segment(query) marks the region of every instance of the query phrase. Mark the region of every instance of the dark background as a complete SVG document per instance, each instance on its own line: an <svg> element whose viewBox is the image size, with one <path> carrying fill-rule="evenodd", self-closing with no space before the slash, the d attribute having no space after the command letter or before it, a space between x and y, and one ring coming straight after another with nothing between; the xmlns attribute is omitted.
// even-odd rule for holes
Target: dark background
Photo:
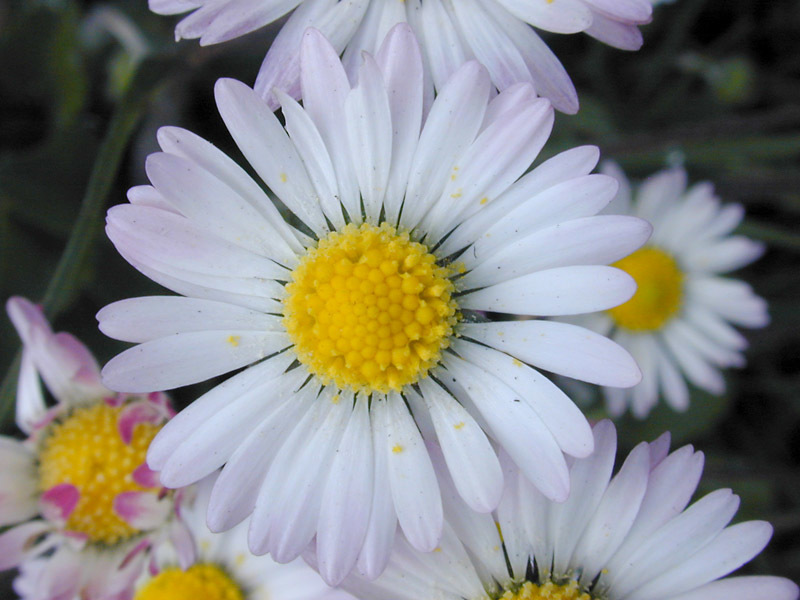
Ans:
<svg viewBox="0 0 800 600"><path fill-rule="evenodd" d="M617 159L632 177L643 177L667 165L684 163L693 181L712 179L723 199L745 204L749 216L739 232L768 243L768 253L756 264L738 273L769 301L772 325L749 333L748 368L728 373L728 393L720 399L695 392L689 414L676 414L661 406L644 423L625 418L618 425L623 451L670 428L676 446L690 442L707 454L706 470L700 493L729 486L743 498L736 520L766 519L776 527L772 543L742 572L783 575L800 581L800 312L798 308L800 236L800 4L795 0L679 0L656 7L653 23L643 28L646 46L636 54L611 49L583 35L545 37L573 77L582 104L578 116L560 116L542 158L583 142L600 145L604 157ZM144 1L0 1L0 298L21 294L44 305L57 330L68 330L83 339L103 363L123 347L96 331L94 315L106 303L136 295L160 293L160 289L124 262L101 233L105 207L124 202L126 188L144 182L144 157L155 148L155 130L163 124L182 125L206 137L235 157L239 156L213 105L213 83L218 77L231 75L252 85L275 26L224 45L201 49L195 41L173 42L174 19L151 14ZM11 366L20 343L5 315L0 318L0 377L6 378L0 397L0 431L14 436ZM197 386L176 391L176 403L183 407L205 388ZM86 195L81 233L67 246ZM0 577L0 598L11 597L8 573ZM598 403L586 408L594 419L603 415Z"/></svg>

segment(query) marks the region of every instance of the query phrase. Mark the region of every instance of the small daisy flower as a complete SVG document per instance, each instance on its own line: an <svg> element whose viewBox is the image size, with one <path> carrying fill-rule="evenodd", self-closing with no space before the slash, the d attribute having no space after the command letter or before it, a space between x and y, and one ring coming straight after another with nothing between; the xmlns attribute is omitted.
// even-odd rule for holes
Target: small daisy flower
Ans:
<svg viewBox="0 0 800 600"><path fill-rule="evenodd" d="M156 475L144 462L149 443L171 414L167 397L159 392L143 396L125 396L110 391L101 384L99 366L84 345L68 333L53 333L39 308L23 298L13 297L7 302L7 311L23 342L22 361L17 394L16 423L29 436L23 441L0 435L0 526L13 526L0 535L0 570L12 568L54 550L41 574L27 577L30 598L68 598L82 590L85 598L104 598L101 592L108 589L108 564L120 565L128 552L144 538L160 535L159 528L168 528L175 494L164 491ZM57 403L48 409L38 377L42 378ZM119 572L119 578L138 575L127 569ZM38 571L34 564L28 571Z"/></svg>
<svg viewBox="0 0 800 600"><path fill-rule="evenodd" d="M553 108L525 83L491 98L486 69L471 61L457 72L422 121L422 61L410 28L394 28L376 57L366 55L357 86L351 89L336 51L317 30L308 30L303 49L304 107L280 92L286 129L256 92L234 80L219 80L215 96L224 121L250 164L297 220L299 229L285 221L268 196L244 171L209 143L180 128L160 129L161 153L149 156L146 167L152 186L132 188L129 204L109 210L107 233L122 255L141 272L184 296L128 299L104 308L97 317L109 336L140 344L111 360L102 373L111 388L141 393L185 385L248 367L191 404L154 438L147 459L167 486L185 487L225 465L210 500L209 526L219 532L250 516L250 548L283 563L295 559L316 534L323 577L334 585L356 565L374 577L385 563L398 521L415 548L433 550L443 527L438 483L414 418L429 411L460 493L472 508L486 512L497 506L503 477L491 439L506 450L547 497L564 500L569 492L566 455L587 456L592 450L591 430L583 414L559 389L530 365L601 385L634 385L641 377L631 357L616 344L583 328L544 320L480 322L482 311L537 316L573 314L615 306L633 296L633 279L606 264L620 259L646 242L651 227L631 216L594 216L617 191L615 179L590 172L598 159L596 148L580 148L561 154L522 177L548 136L553 122Z"/></svg>
<svg viewBox="0 0 800 600"><path fill-rule="evenodd" d="M751 521L728 525L739 507L739 498L726 488L709 493L686 508L700 481L704 458L689 445L669 453L668 433L651 443L641 443L630 453L616 475L612 477L616 448L616 431L608 419L594 426L595 452L588 458L575 460L570 469L572 492L566 503L555 503L541 495L512 464L506 463L506 489L496 513L478 514L464 505L450 484L443 486L448 518L441 544L432 554L419 553L400 536L386 571L377 579L371 582L352 574L341 585L363 600L417 600L422 597L449 600L681 600L795 600L798 596L798 586L787 579L769 576L724 577L752 559L764 548L773 533L769 522Z"/></svg>
<svg viewBox="0 0 800 600"><path fill-rule="evenodd" d="M619 194L608 210L649 219L655 231L646 246L613 265L630 274L638 283L637 293L629 302L600 314L574 320L610 337L632 352L643 372L642 383L627 390L604 389L607 405L612 414L619 415L629 407L635 416L643 419L656 404L661 394L674 410L685 410L690 402L686 379L694 385L713 394L722 394L726 385L719 369L744 366L745 360L741 353L747 346L747 341L731 324L747 327L764 327L769 321L766 303L743 281L721 276L752 262L763 254L764 244L731 233L744 217L743 206L736 204L722 204L707 181L687 188L687 173L680 168L663 171L646 180L633 196L625 176L616 165L609 163L603 169L621 182Z"/></svg>
<svg viewBox="0 0 800 600"><path fill-rule="evenodd" d="M166 543L160 546L152 556L148 573L137 582L133 600L173 600L181 598L211 600L355 600L348 592L328 587L316 572L300 559L287 564L277 564L269 556L252 556L247 547L247 528L243 523L224 533L209 532L205 517L212 485L217 476L213 475L197 484L197 498L182 504L181 517L187 526L195 550L193 559L186 565Z"/></svg>
<svg viewBox="0 0 800 600"><path fill-rule="evenodd" d="M651 21L652 6L650 0L351 0L150 0L149 5L154 12L167 15L194 11L177 24L175 38L199 38L201 45L217 44L244 35L291 13L267 54L254 87L275 109L280 102L272 93L275 86L296 98L300 97L300 49L303 32L310 26L317 28L330 40L339 54L344 53L344 64L351 81L355 81L363 51L375 54L386 34L396 23L409 22L423 49L426 68L436 89L440 90L455 71L466 61L476 59L487 67L493 85L502 90L521 81L530 83L560 111L575 113L579 108L575 89L563 66L533 28L560 34L584 32L609 45L626 50L638 50L643 42L638 27Z"/></svg>

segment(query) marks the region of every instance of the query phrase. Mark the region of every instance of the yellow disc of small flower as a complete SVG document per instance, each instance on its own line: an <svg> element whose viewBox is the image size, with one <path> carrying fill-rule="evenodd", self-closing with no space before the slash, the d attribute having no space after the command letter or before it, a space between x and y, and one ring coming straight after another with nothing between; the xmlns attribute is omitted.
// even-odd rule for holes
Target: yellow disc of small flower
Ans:
<svg viewBox="0 0 800 600"><path fill-rule="evenodd" d="M137 591L134 600L244 600L245 596L241 589L225 571L214 564L200 563L190 567L185 571L175 567L170 567L162 571Z"/></svg>
<svg viewBox="0 0 800 600"><path fill-rule="evenodd" d="M628 330L641 332L658 330L680 309L683 296L683 274L673 257L662 250L654 247L645 247L612 265L630 274L637 283L637 291L629 301L608 311L617 325Z"/></svg>
<svg viewBox="0 0 800 600"><path fill-rule="evenodd" d="M456 322L457 306L453 297L452 268L437 265L435 258L423 244L411 241L408 235L385 223L379 226L351 224L319 241L318 247L308 251L292 274L284 304L284 322L300 361L325 384L333 383L342 389L367 392L388 392L418 381L438 362L442 350L447 347Z"/></svg>
<svg viewBox="0 0 800 600"><path fill-rule="evenodd" d="M113 500L119 493L148 490L133 481L132 472L145 461L147 448L160 427L144 423L136 426L130 445L125 444L120 435L117 426L122 407L111 407L102 402L90 407L77 409L63 421L53 425L49 434L44 440L39 457L40 489L44 491L56 485L66 483L74 485L80 491L80 499L67 521L66 528L86 534L92 542L114 544L138 532L113 512Z"/></svg>
<svg viewBox="0 0 800 600"><path fill-rule="evenodd" d="M537 584L527 581L522 584L506 590L500 597L503 600L591 600L591 596L587 593L581 591L576 581L571 580L564 584L557 584L549 581L542 584Z"/></svg>

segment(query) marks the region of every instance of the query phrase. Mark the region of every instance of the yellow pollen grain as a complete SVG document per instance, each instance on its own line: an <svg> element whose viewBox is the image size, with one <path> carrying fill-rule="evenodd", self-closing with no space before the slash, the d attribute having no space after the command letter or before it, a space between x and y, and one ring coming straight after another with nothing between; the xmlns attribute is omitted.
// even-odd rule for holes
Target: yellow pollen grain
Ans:
<svg viewBox="0 0 800 600"><path fill-rule="evenodd" d="M455 287L450 279L455 269L437 265L435 258L424 245L412 241L407 234L384 223L379 226L350 224L320 240L318 247L308 251L291 275L284 304L284 324L294 344L298 359L325 384L333 383L340 388L366 393L396 391L425 377L430 369L438 363L441 353L449 344L457 318L457 304L452 297Z"/></svg>
<svg viewBox="0 0 800 600"><path fill-rule="evenodd" d="M226 339L227 343L234 347L238 347L240 340L240 336L232 335L231 335Z"/></svg>
<svg viewBox="0 0 800 600"><path fill-rule="evenodd" d="M53 425L49 434L44 440L39 456L39 485L42 492L56 485L68 483L76 487L81 497L66 523L66 529L86 534L92 542L113 544L139 533L113 512L113 500L119 493L155 490L143 487L133 481L132 472L145 461L147 448L160 427L145 423L136 426L129 446L124 443L118 431L118 421L122 408L100 403L87 408L78 408L62 422Z"/></svg>
<svg viewBox="0 0 800 600"><path fill-rule="evenodd" d="M465 425L465 424L463 421L455 424L454 425L454 429L458 430L462 429Z"/></svg>
<svg viewBox="0 0 800 600"><path fill-rule="evenodd" d="M591 600L591 596L587 593L581 591L576 581L571 580L564 584L557 584L550 581L542 584L536 584L526 580L522 585L514 584L499 597L503 600Z"/></svg>
<svg viewBox="0 0 800 600"><path fill-rule="evenodd" d="M395 445L392 449L392 452L396 454L402 453L404 449L403 446L399 445Z"/></svg>
<svg viewBox="0 0 800 600"><path fill-rule="evenodd" d="M167 568L151 579L135 593L134 600L245 600L245 595L241 588L223 569L216 565L207 563L198 563L184 571L176 567Z"/></svg>
<svg viewBox="0 0 800 600"><path fill-rule="evenodd" d="M489 202L487 197L483 197L480 201L480 205L484 205Z"/></svg>
<svg viewBox="0 0 800 600"><path fill-rule="evenodd" d="M683 295L683 274L673 257L662 250L654 247L645 247L612 265L630 274L637 283L637 291L629 301L608 311L610 315L618 326L633 331L643 332L659 330L672 317L677 313L681 306Z"/></svg>
<svg viewBox="0 0 800 600"><path fill-rule="evenodd" d="M515 358L513 359L512 360L512 364L516 367L522 367L522 362Z"/></svg>
<svg viewBox="0 0 800 600"><path fill-rule="evenodd" d="M286 173L285 172L281 172L279 176L280 180L282 183L286 183L288 179L288 177Z"/></svg>

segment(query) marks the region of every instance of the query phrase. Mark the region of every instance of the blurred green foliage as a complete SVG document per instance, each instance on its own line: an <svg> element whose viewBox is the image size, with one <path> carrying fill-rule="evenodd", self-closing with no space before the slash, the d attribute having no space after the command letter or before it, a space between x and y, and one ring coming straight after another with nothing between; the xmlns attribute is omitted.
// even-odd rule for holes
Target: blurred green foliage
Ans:
<svg viewBox="0 0 800 600"><path fill-rule="evenodd" d="M661 406L642 424L627 416L619 424L622 451L669 428L675 444L692 443L708 455L703 490L730 486L743 497L739 518L770 519L777 531L770 547L746 570L800 578L800 277L800 22L800 4L795 0L681 0L657 7L653 23L643 28L646 44L637 54L614 50L584 36L546 36L576 83L582 108L577 116L559 116L543 158L580 143L599 144L605 157L617 159L632 177L643 177L669 164L684 163L693 181L710 179L725 200L744 203L750 215L740 231L769 244L765 258L739 274L770 302L773 323L762 331L749 332L748 368L728 374L728 393L722 399L695 392L689 412L678 415ZM224 75L252 84L275 27L218 47L202 48L192 41L173 43L174 20L150 14L144 1L0 0L0 296L20 294L45 303L56 330L69 330L85 341L103 363L123 347L98 333L93 314L107 302L160 290L124 262L101 234L105 207L125 201L125 189L144 182L144 156L155 149L155 129L166 124L186 126L235 156L239 155L217 114L213 102L213 81ZM6 318L0 318L0 377L8 371L20 344ZM185 405L203 389L197 386L175 392L178 405ZM8 386L0 400L7 412L13 399ZM85 215L79 235L72 234L80 211ZM603 416L597 404L591 415ZM2 433L15 432L9 423Z"/></svg>

